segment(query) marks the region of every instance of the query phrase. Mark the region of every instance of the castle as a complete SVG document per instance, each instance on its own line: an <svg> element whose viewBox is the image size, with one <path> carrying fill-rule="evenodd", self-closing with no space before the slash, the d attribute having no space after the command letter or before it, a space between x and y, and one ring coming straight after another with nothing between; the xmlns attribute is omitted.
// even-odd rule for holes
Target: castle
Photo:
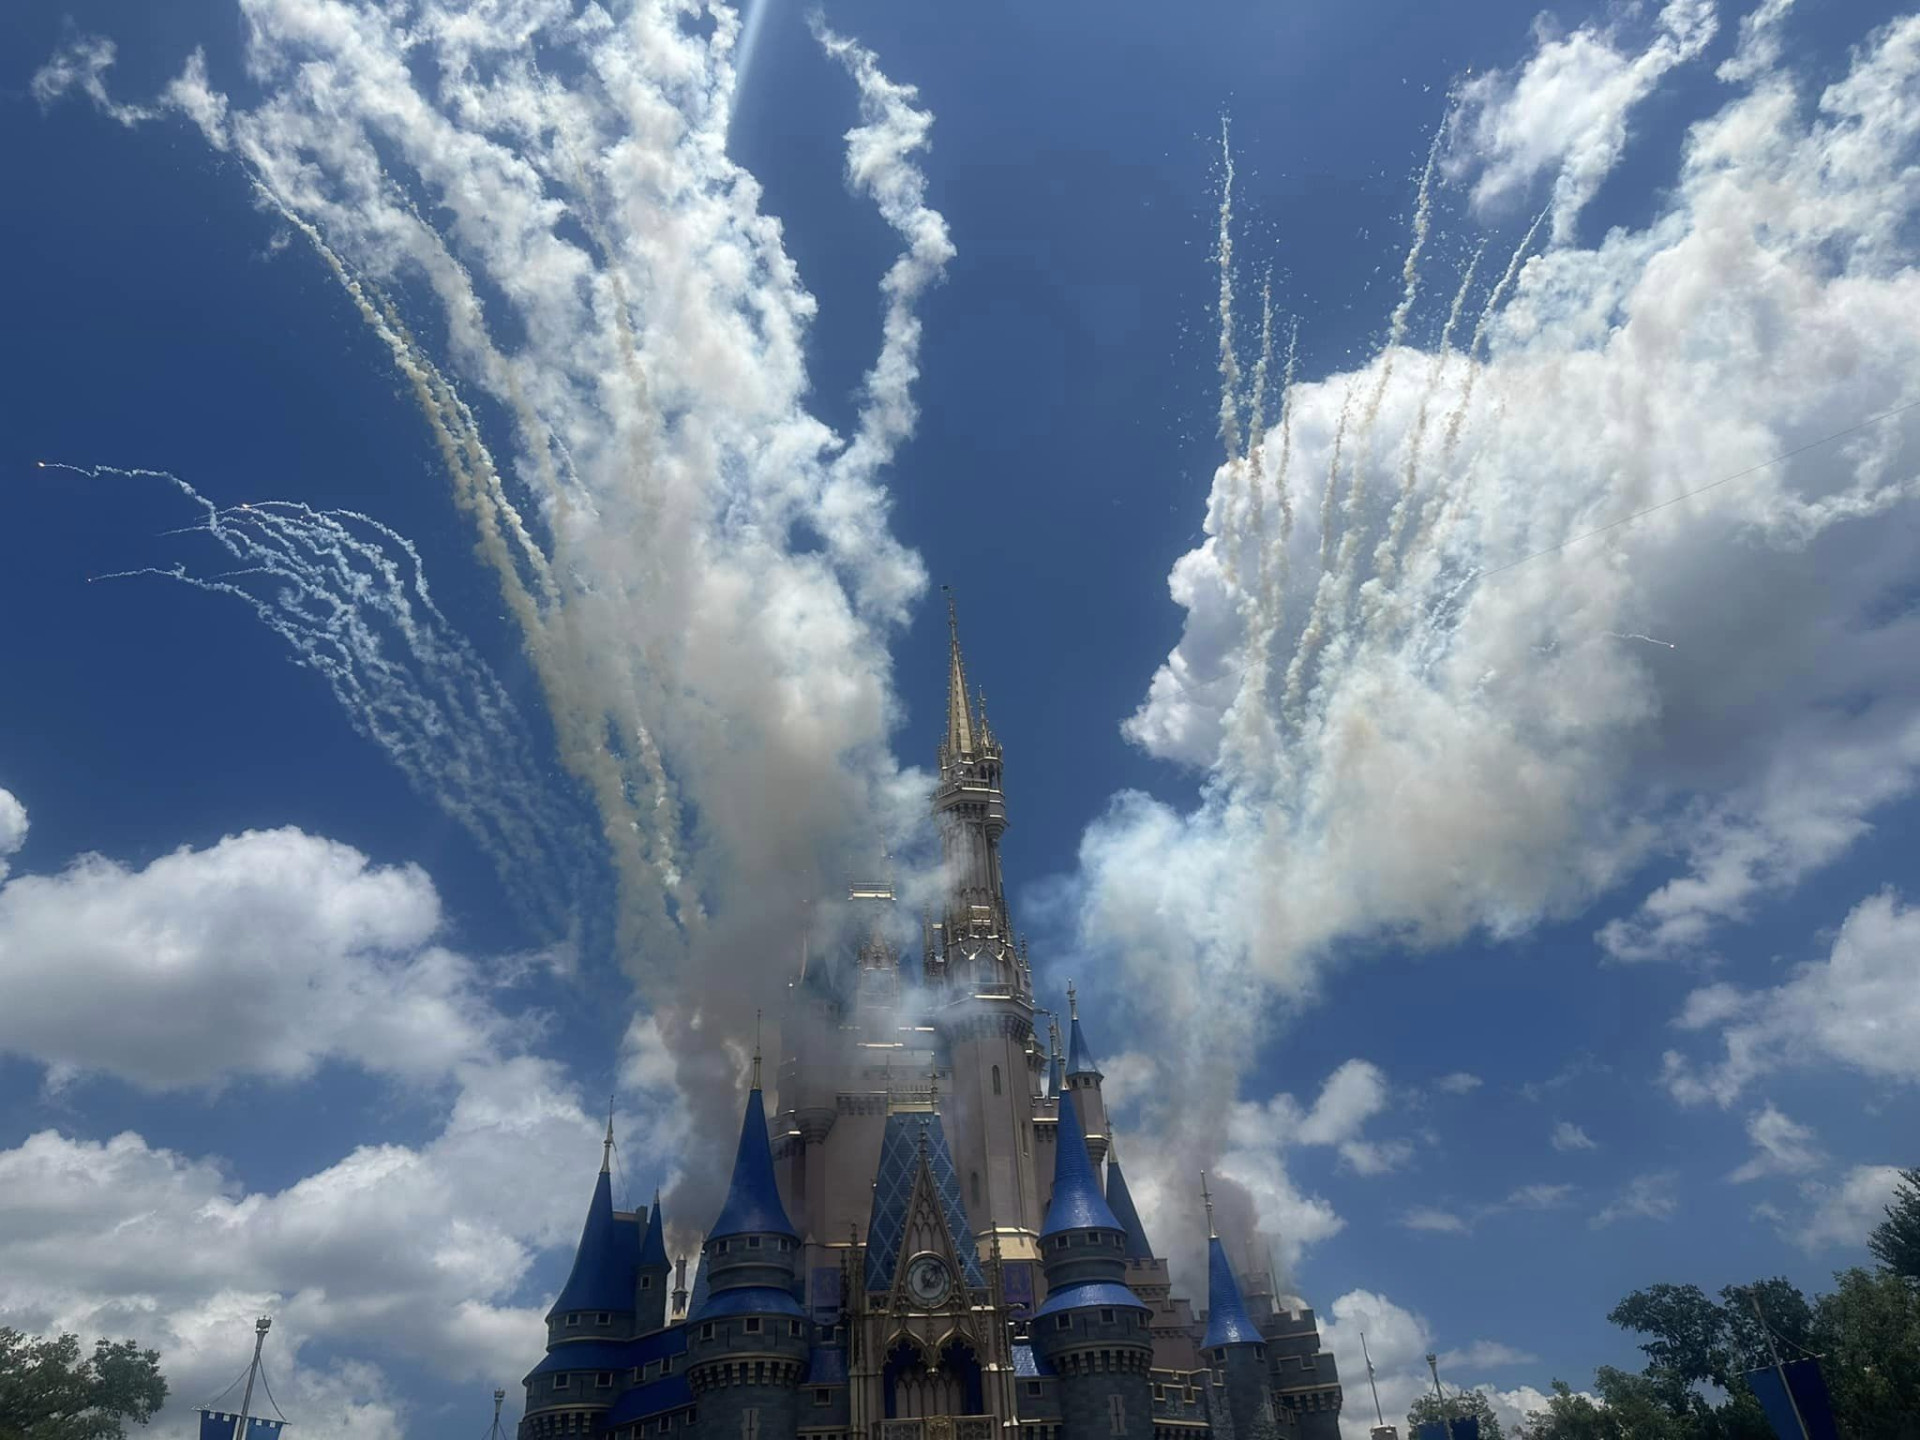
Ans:
<svg viewBox="0 0 1920 1440"><path fill-rule="evenodd" d="M874 908L874 925L848 966L803 965L785 1022L774 1114L769 1124L757 1056L727 1198L706 1232L695 1280L667 1254L660 1206L615 1211L607 1147L571 1273L547 1317L548 1354L528 1375L520 1440L573 1435L634 1440L1338 1440L1341 1388L1311 1311L1278 1309L1271 1288L1243 1291L1221 1239L1209 1238L1208 1310L1196 1318L1147 1238L1116 1154L1098 1067L1072 1002L1065 1057L1055 1021L1043 1049L1025 946L1014 938L998 851L1007 822L1000 746L968 688L952 609L947 717L934 799L948 888L941 917L927 922L921 975L910 984L880 918L893 899L889 884L854 885L851 899Z"/></svg>

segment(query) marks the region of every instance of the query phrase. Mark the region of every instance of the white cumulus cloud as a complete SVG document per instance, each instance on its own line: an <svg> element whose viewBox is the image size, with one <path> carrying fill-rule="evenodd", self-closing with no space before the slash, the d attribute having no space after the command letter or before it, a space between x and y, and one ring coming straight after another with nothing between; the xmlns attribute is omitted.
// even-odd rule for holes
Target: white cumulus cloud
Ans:
<svg viewBox="0 0 1920 1440"><path fill-rule="evenodd" d="M325 1059L338 1058L375 1072L432 1079L493 1048L500 1024L472 962L433 942L442 920L437 891L418 866L378 866L354 848L290 828L233 835L203 850L180 849L136 870L100 855L84 855L56 874L15 876L0 887L0 1048L39 1060L60 1075L102 1071L156 1089L214 1085L232 1073L304 1078Z"/></svg>
<svg viewBox="0 0 1920 1440"><path fill-rule="evenodd" d="M1755 1154L1727 1177L1733 1183L1746 1183L1771 1175L1801 1174L1816 1168L1824 1158L1812 1129L1795 1121L1769 1103L1750 1117L1746 1129L1755 1149Z"/></svg>
<svg viewBox="0 0 1920 1440"><path fill-rule="evenodd" d="M1688 1105L1711 1101L1727 1107L1756 1079L1789 1064L1840 1064L1878 1079L1911 1083L1920 1079L1920 921L1920 909L1903 903L1891 889L1859 902L1847 916L1826 960L1797 966L1791 978L1770 990L1748 991L1723 982L1692 992L1675 1022L1683 1031L1718 1032L1722 1055L1703 1065L1676 1050L1666 1054L1663 1079L1676 1099Z"/></svg>
<svg viewBox="0 0 1920 1440"><path fill-rule="evenodd" d="M1885 1219L1885 1213L1903 1174L1898 1167L1887 1165L1858 1165L1843 1173L1836 1183L1808 1182L1803 1193L1811 1208L1794 1237L1809 1252L1838 1247L1863 1247L1870 1231Z"/></svg>

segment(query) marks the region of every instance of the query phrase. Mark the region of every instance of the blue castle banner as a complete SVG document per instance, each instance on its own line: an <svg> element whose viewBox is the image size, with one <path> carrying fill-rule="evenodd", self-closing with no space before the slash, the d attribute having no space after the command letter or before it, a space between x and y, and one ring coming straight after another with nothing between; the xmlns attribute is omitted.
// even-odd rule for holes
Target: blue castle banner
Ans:
<svg viewBox="0 0 1920 1440"><path fill-rule="evenodd" d="M1804 1422L1804 1440L1836 1440L1837 1432L1829 1395L1817 1359L1803 1359L1784 1364L1784 1383L1781 1371L1770 1369L1749 1372L1745 1377L1760 1403L1775 1434L1781 1440L1802 1440L1803 1433L1800 1422ZM1795 1417L1795 1403L1798 1407L1799 1419Z"/></svg>
<svg viewBox="0 0 1920 1440"><path fill-rule="evenodd" d="M201 1409L200 1440L234 1440L239 1417L238 1412L220 1412ZM288 1422L250 1417L244 1440L277 1440Z"/></svg>
<svg viewBox="0 0 1920 1440"><path fill-rule="evenodd" d="M1481 1435L1479 1417L1469 1416L1455 1419L1449 1422L1434 1421L1421 1423L1415 1430L1414 1440L1478 1440Z"/></svg>

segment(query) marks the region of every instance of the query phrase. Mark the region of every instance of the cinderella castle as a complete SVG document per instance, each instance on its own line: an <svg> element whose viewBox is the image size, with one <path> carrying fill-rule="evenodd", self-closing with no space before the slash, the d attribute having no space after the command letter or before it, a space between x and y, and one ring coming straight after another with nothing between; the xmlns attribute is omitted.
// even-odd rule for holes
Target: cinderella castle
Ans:
<svg viewBox="0 0 1920 1440"><path fill-rule="evenodd" d="M1042 1038L1025 946L1014 939L998 849L1007 822L1000 746L968 692L956 628L951 641L946 727L933 806L943 840L947 893L939 920L927 923L920 984L908 984L881 918L894 897L886 883L852 887L876 917L852 964L805 967L794 989L770 1119L757 1056L726 1200L708 1226L691 1287L685 1258L669 1260L660 1208L614 1209L609 1161L603 1159L570 1275L547 1317L548 1353L527 1376L520 1440L568 1435L643 1440L1338 1440L1342 1388L1311 1311L1280 1308L1270 1279L1242 1284L1220 1237L1210 1236L1207 1309L1196 1317L1143 1228L1119 1162L1097 1063L1072 1002L1064 1058L1057 1021Z"/></svg>

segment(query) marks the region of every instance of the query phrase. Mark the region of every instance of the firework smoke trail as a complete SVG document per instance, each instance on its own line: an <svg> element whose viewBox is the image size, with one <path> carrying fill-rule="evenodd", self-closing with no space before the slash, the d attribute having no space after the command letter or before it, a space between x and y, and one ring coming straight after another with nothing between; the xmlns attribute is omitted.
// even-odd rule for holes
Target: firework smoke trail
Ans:
<svg viewBox="0 0 1920 1440"><path fill-rule="evenodd" d="M353 727L382 750L417 792L459 823L485 853L523 911L556 932L570 924L570 901L558 880L579 840L546 793L520 713L493 672L442 612L432 595L419 552L405 536L357 510L318 511L298 502L266 501L221 509L180 476L161 470L48 461L42 466L94 479L159 480L199 507L201 521L170 533L204 533L220 545L238 568L207 577L180 566L139 568L89 577L101 581L152 575L241 600L295 655L296 663L323 677ZM255 577L271 581L271 598L240 582Z"/></svg>
<svg viewBox="0 0 1920 1440"><path fill-rule="evenodd" d="M1282 713L1297 721L1307 682L1324 645L1344 634L1346 602L1354 586L1357 555L1365 530L1364 507L1374 428L1419 291L1420 261L1431 227L1432 187L1445 127L1435 131L1421 175L1411 225L1412 235L1402 267L1403 292L1390 318L1374 384L1360 416L1356 434L1359 457L1346 467L1351 477L1344 495L1336 499L1355 380L1351 382L1336 431L1321 508L1320 562L1322 571L1309 617L1289 664ZM1336 516L1341 519L1338 547L1329 559Z"/></svg>
<svg viewBox="0 0 1920 1440"><path fill-rule="evenodd" d="M1380 618L1379 598L1390 585L1400 554L1400 547L1413 507L1430 408L1451 355L1454 336L1486 246L1477 248L1464 272L1448 314L1419 402L1414 424L1407 443L1407 456L1400 489L1384 535L1375 547L1368 589L1372 592L1366 621L1370 629Z"/></svg>
<svg viewBox="0 0 1920 1440"><path fill-rule="evenodd" d="M1466 349L1467 371L1460 396L1447 424L1441 462L1443 466L1450 462L1457 446L1481 365L1480 356L1490 327L1517 278L1523 263L1550 212L1550 208L1541 210L1516 247L1500 280L1489 294Z"/></svg>
<svg viewBox="0 0 1920 1440"><path fill-rule="evenodd" d="M1218 292L1220 400L1219 431L1229 466L1242 456L1239 428L1240 372L1235 347L1233 319L1233 271L1232 194L1235 174L1227 119L1223 116L1221 124L1221 153L1222 175L1216 255L1219 278Z"/></svg>

